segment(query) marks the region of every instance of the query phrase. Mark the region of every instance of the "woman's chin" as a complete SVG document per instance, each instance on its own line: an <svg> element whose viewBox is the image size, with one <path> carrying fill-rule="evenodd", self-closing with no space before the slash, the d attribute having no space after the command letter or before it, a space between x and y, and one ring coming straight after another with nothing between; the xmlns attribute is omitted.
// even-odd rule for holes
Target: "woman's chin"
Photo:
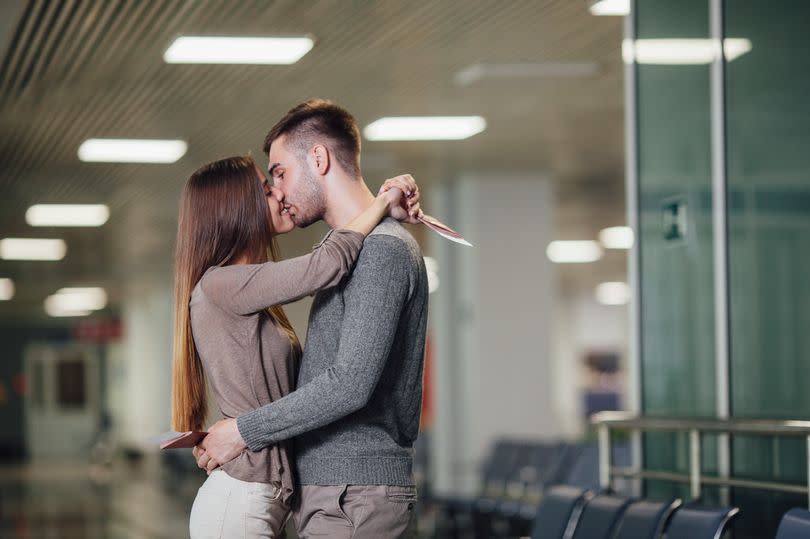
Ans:
<svg viewBox="0 0 810 539"><path fill-rule="evenodd" d="M276 234L279 235L285 234L291 232L295 227L294 223L290 220L284 220L284 222L280 223L276 229Z"/></svg>

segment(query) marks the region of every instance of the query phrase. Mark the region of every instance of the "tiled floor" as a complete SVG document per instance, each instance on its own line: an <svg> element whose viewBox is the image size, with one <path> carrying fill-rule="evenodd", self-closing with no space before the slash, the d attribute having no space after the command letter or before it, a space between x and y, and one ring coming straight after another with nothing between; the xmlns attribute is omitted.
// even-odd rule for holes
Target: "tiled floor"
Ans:
<svg viewBox="0 0 810 539"><path fill-rule="evenodd" d="M43 462L19 464L0 464L0 537L27 539L67 538L86 539L155 539L188 537L188 514L197 489L206 477L203 473L168 474L156 459L147 459L137 464L119 462L108 468L93 468L82 462Z"/></svg>
<svg viewBox="0 0 810 539"><path fill-rule="evenodd" d="M41 461L21 463L0 463L0 539L174 539L187 538L189 513L198 488L206 478L205 473L198 469L189 450L174 450L131 462L119 459L109 466L91 466L85 461ZM297 539L291 523L287 530L287 539ZM419 527L430 523L423 519Z"/></svg>

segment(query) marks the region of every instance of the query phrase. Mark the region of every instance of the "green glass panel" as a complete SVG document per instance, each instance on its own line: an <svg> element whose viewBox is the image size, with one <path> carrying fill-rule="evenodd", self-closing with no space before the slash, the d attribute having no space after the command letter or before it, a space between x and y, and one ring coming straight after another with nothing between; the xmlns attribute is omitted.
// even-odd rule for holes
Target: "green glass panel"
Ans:
<svg viewBox="0 0 810 539"><path fill-rule="evenodd" d="M725 25L727 38L749 40L750 51L726 62L727 155L729 202L729 255L731 314L731 406L735 417L810 419L810 267L810 72L807 59L810 54L810 3L803 0L739 0L725 3ZM805 444L800 440L737 437L732 444L732 462L735 475L770 480L806 482ZM805 497L739 490L734 491L734 502L742 507L739 537L773 537L779 519L788 507L807 505Z"/></svg>
<svg viewBox="0 0 810 539"><path fill-rule="evenodd" d="M710 81L709 65L661 65L640 63L637 73L638 134L640 202L641 324L642 394L643 410L646 415L708 417L715 416L714 305L711 202ZM709 37L708 0L638 0L635 12L638 46L645 47L654 39L705 39ZM685 435L647 434L644 439L646 466L652 469L688 472L688 439ZM651 480L646 486L648 497L688 496L688 486ZM704 445L704 471L716 468L716 442L709 438Z"/></svg>

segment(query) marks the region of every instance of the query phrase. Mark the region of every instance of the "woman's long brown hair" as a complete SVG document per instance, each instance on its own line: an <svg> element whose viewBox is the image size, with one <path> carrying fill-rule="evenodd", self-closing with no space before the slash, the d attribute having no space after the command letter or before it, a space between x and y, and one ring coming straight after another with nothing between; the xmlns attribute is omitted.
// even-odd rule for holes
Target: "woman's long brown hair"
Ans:
<svg viewBox="0 0 810 539"><path fill-rule="evenodd" d="M173 366L172 371L172 428L177 431L203 430L207 413L206 384L202 365L193 340L189 306L192 291L209 267L228 265L240 260L250 263L261 263L278 259L278 247L271 235L266 198L258 176L256 164L251 157L231 157L208 164L193 173L186 183L181 197L176 247L175 265ZM300 356L300 344L294 331L281 306L272 306L267 309L269 316L289 336L294 356Z"/></svg>

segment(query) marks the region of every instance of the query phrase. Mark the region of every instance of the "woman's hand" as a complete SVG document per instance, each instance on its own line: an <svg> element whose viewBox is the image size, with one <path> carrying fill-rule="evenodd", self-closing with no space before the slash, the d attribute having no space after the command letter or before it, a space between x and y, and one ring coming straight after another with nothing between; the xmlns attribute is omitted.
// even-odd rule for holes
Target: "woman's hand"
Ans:
<svg viewBox="0 0 810 539"><path fill-rule="evenodd" d="M420 194L418 185L410 174L405 174L388 179L381 188L378 197L386 201L389 215L394 218L400 221L412 224L418 224L422 213L420 202Z"/></svg>

